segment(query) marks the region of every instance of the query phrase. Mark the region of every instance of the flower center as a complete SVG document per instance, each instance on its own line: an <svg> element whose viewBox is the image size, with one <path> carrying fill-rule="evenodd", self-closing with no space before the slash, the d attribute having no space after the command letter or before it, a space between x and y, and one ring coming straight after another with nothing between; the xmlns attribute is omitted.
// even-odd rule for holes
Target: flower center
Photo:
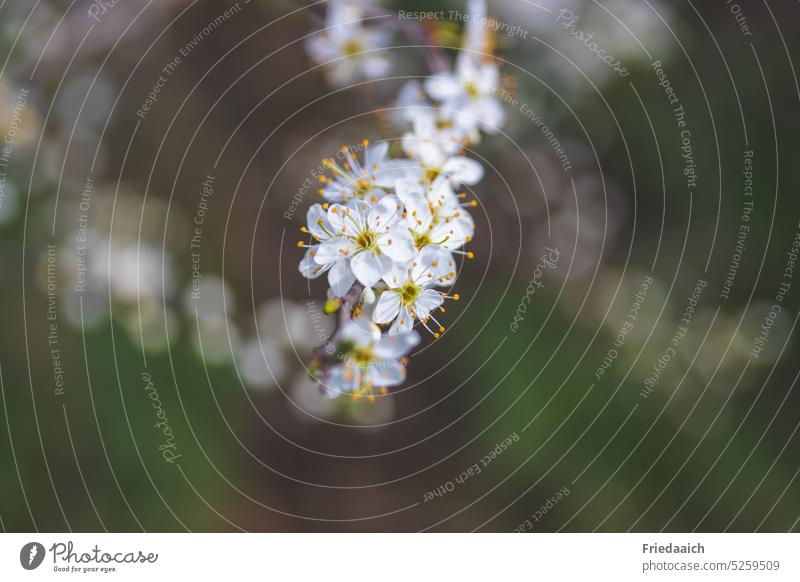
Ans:
<svg viewBox="0 0 800 582"><path fill-rule="evenodd" d="M420 293L420 288L411 282L408 282L401 290L401 301L405 306L413 305Z"/></svg>
<svg viewBox="0 0 800 582"><path fill-rule="evenodd" d="M344 55L349 56L353 56L358 54L362 52L362 46L360 42L356 40L351 40L346 42L342 48Z"/></svg>
<svg viewBox="0 0 800 582"><path fill-rule="evenodd" d="M355 365L363 369L367 368L374 359L374 354L370 348L359 348L351 351L349 355Z"/></svg>
<svg viewBox="0 0 800 582"><path fill-rule="evenodd" d="M373 248L378 237L373 231L365 230L360 232L355 241L361 248L365 249L369 249Z"/></svg>
<svg viewBox="0 0 800 582"><path fill-rule="evenodd" d="M449 129L453 127L453 123L451 120L440 118L439 117L436 121L436 128L440 130Z"/></svg>
<svg viewBox="0 0 800 582"><path fill-rule="evenodd" d="M431 183L438 177L441 172L441 169L437 168L431 168L427 170L426 175L427 180Z"/></svg>
<svg viewBox="0 0 800 582"><path fill-rule="evenodd" d="M427 233L415 236L415 246L420 249L425 246L426 246L432 243Z"/></svg>
<svg viewBox="0 0 800 582"><path fill-rule="evenodd" d="M470 98L475 98L479 96L479 89L477 83L471 82L473 83L468 83L466 86L466 91Z"/></svg>

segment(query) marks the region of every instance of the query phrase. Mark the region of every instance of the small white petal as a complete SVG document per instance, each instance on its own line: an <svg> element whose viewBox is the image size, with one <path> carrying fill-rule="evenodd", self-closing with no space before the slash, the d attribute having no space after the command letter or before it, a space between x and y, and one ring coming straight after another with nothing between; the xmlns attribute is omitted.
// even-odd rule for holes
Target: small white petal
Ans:
<svg viewBox="0 0 800 582"><path fill-rule="evenodd" d="M439 73L428 77L425 81L425 89L432 99L439 101L445 101L455 99L462 95L463 89L457 78L453 75L449 73Z"/></svg>
<svg viewBox="0 0 800 582"><path fill-rule="evenodd" d="M364 157L366 170L372 172L375 165L380 165L384 162L388 152L389 146L388 142L384 141L370 146L366 149Z"/></svg>
<svg viewBox="0 0 800 582"><path fill-rule="evenodd" d="M395 224L402 218L402 205L399 199L393 195L388 195L375 202L369 211L367 222L368 228L375 232L380 233L385 232Z"/></svg>
<svg viewBox="0 0 800 582"><path fill-rule="evenodd" d="M367 371L368 380L374 387L390 387L400 385L405 381L406 375L406 368L399 360L393 359L388 360L381 360L371 363Z"/></svg>
<svg viewBox="0 0 800 582"><path fill-rule="evenodd" d="M398 334L403 334L412 331L414 318L406 307L402 307L397 317L391 327L388 333L391 336Z"/></svg>
<svg viewBox="0 0 800 582"><path fill-rule="evenodd" d="M364 305L371 305L376 301L376 296L374 290L370 287L366 287L362 292L360 301Z"/></svg>
<svg viewBox="0 0 800 582"><path fill-rule="evenodd" d="M396 262L405 262L410 260L416 255L416 249L413 238L405 225L401 224L393 228L388 232L380 237L377 242L379 247L384 255Z"/></svg>
<svg viewBox="0 0 800 582"><path fill-rule="evenodd" d="M323 230L326 229L331 232L330 226L327 220L327 213L320 204L314 204L309 209L307 213L307 227L310 233L321 240L329 239L329 235ZM320 221L322 221L322 226L319 225Z"/></svg>
<svg viewBox="0 0 800 582"><path fill-rule="evenodd" d="M346 323L338 335L340 339L353 343L356 347L366 347L370 346L379 340L381 336L380 328L365 317L361 316Z"/></svg>
<svg viewBox="0 0 800 582"><path fill-rule="evenodd" d="M475 160L463 157L451 157L444 165L442 169L442 174L451 178L454 183L472 185L476 184L483 178L484 172L483 166Z"/></svg>
<svg viewBox="0 0 800 582"><path fill-rule="evenodd" d="M431 289L424 289L414 303L414 307L418 318L425 319L430 313L434 309L438 307L443 303L443 299L440 293Z"/></svg>
<svg viewBox="0 0 800 582"><path fill-rule="evenodd" d="M336 237L325 241L317 246L314 261L321 265L325 265L346 259L354 250L354 245L349 239L342 237Z"/></svg>
<svg viewBox="0 0 800 582"><path fill-rule="evenodd" d="M375 307L372 317L373 321L380 324L386 324L394 320L398 315L400 311L401 305L400 295L396 292L387 290L382 293Z"/></svg>
<svg viewBox="0 0 800 582"><path fill-rule="evenodd" d="M328 268L328 266L324 266L317 263L311 253L316 250L317 246L309 248L298 266L300 273L305 277L309 279L314 279L322 275Z"/></svg>
<svg viewBox="0 0 800 582"><path fill-rule="evenodd" d="M377 255L370 251L364 251L356 254L351 260L351 269L360 283L367 287L372 287L383 277L384 264Z"/></svg>
<svg viewBox="0 0 800 582"><path fill-rule="evenodd" d="M352 271L349 264L349 259L335 262L329 272L328 281L331 289L337 297L343 297L351 288L355 280L355 276Z"/></svg>
<svg viewBox="0 0 800 582"><path fill-rule="evenodd" d="M392 262L384 271L382 278L385 283L391 288L398 288L405 284L409 279L410 263L396 262Z"/></svg>
<svg viewBox="0 0 800 582"><path fill-rule="evenodd" d="M412 330L412 332L394 335L386 335L382 336L375 346L374 353L378 358L387 359L399 358L405 356L408 352L419 344L420 338L419 334Z"/></svg>
<svg viewBox="0 0 800 582"><path fill-rule="evenodd" d="M345 365L337 365L329 370L322 384L326 396L330 398L335 398L343 394L352 392L355 388L353 377L346 373Z"/></svg>

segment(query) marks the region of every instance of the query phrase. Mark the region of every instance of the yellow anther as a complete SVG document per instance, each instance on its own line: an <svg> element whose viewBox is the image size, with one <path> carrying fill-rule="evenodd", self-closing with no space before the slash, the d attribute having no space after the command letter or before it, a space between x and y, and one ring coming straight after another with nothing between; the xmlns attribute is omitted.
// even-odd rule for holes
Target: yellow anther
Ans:
<svg viewBox="0 0 800 582"><path fill-rule="evenodd" d="M467 253L467 258L470 259L474 259L474 253L470 251L470 252Z"/></svg>
<svg viewBox="0 0 800 582"><path fill-rule="evenodd" d="M456 294L453 295L453 300L458 301L460 300L460 295L456 293Z"/></svg>

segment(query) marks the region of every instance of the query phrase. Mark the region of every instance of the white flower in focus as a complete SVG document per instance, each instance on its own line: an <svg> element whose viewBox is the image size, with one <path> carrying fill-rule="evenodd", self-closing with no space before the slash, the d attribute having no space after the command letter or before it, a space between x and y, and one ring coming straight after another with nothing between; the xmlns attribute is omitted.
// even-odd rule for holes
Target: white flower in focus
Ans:
<svg viewBox="0 0 800 582"><path fill-rule="evenodd" d="M370 145L366 139L362 143L365 152L362 164L348 146L343 146L339 151L343 161L341 166L332 158L322 160L322 166L331 172L331 176L321 176L319 181L326 185L318 192L330 202L346 202L352 198L364 199L374 197L379 198L386 194L385 189L393 187L394 181L405 174L404 168L410 164L407 160L392 160L388 158L389 142Z"/></svg>
<svg viewBox="0 0 800 582"><path fill-rule="evenodd" d="M371 203L362 200L352 199L344 205L335 204L328 207L324 238L317 248L309 249L309 253L314 262L324 269L338 270L342 277L341 281L336 280L338 287L331 286L338 296L344 296L355 278L366 287L372 287L392 268L394 261L405 262L413 258L415 251L413 238L402 222L403 205L395 195L388 195Z"/></svg>
<svg viewBox="0 0 800 582"><path fill-rule="evenodd" d="M441 73L433 75L426 79L425 87L430 97L442 103L444 108L455 111L456 123L466 134L478 128L489 134L496 134L505 123L505 113L497 97L500 89L500 77L498 65L492 63L482 62L473 54L464 52L458 56L455 73Z"/></svg>
<svg viewBox="0 0 800 582"><path fill-rule="evenodd" d="M319 63L326 65L326 74L333 85L342 87L359 80L380 78L388 73L390 66L390 60L381 53L373 52L388 45L391 32L381 26L365 26L363 20L363 9L351 3L336 1L329 4L325 22L325 29L306 40L306 48L312 59Z"/></svg>
<svg viewBox="0 0 800 582"><path fill-rule="evenodd" d="M460 155L448 156L438 147L426 147L417 149L413 147L416 142L410 140L405 142L412 147L405 152L410 156L414 158L415 162L404 167L403 177L411 178L421 182L431 183L440 177L447 180L454 186L477 184L484 176L484 168L479 162Z"/></svg>
<svg viewBox="0 0 800 582"><path fill-rule="evenodd" d="M368 400L374 401L373 388L377 388L381 394L386 394L389 388L400 384L405 380L406 370L402 358L419 343L419 335L413 331L398 335L382 336L379 327L362 316L346 323L335 340L342 362L331 368L322 379L322 384L327 395L332 398L348 393L359 399L364 394Z"/></svg>
<svg viewBox="0 0 800 582"><path fill-rule="evenodd" d="M314 279L328 271L328 280L331 290L336 296L341 297L347 293L355 280L348 261L330 261L323 264L316 261L316 257L322 244L336 237L334 228L328 220L328 214L321 204L313 204L307 212L307 225L302 230L310 235L318 244L309 245L298 241L298 247L307 249L304 257L301 261L298 268L301 274L308 279Z"/></svg>
<svg viewBox="0 0 800 582"><path fill-rule="evenodd" d="M435 318L432 313L436 308L440 308L446 297L445 293L429 288L435 281L438 266L437 255L432 249L426 247L409 265L403 266L398 265L383 278L389 288L382 293L372 314L373 322L380 324L392 324L388 335L407 333L412 329L415 319L419 319L423 326L437 338L445 329ZM431 330L428 326L428 319L434 320L438 331ZM458 300L459 296L454 294L453 299Z"/></svg>
<svg viewBox="0 0 800 582"><path fill-rule="evenodd" d="M439 178L431 185L427 186L405 179L397 180L396 193L406 207L405 221L414 238L415 247L419 250L428 249L429 254L438 263L434 273L434 285L447 285L452 283L455 277L455 263L452 253L462 254L470 259L474 258L473 253L458 250L473 239L475 227L473 219L464 207L475 206L477 202L462 203L459 196L454 193L446 180Z"/></svg>

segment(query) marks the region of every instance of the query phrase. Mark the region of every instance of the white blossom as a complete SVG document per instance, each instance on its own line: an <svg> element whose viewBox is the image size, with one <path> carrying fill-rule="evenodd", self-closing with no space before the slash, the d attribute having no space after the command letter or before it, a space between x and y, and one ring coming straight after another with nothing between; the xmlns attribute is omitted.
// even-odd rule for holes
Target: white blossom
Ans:
<svg viewBox="0 0 800 582"><path fill-rule="evenodd" d="M326 394L330 397L336 397L342 394L349 393L358 398L366 394L368 399L375 400L372 391L375 387L384 395L389 387L400 385L406 378L406 369L402 358L419 343L419 336L415 331L394 335L382 335L379 327L362 316L346 322L335 339L337 352L342 361L329 369L322 379L322 385Z"/></svg>
<svg viewBox="0 0 800 582"><path fill-rule="evenodd" d="M345 393L374 400L374 387L382 393L406 380L405 355L420 341L414 327L416 321L437 338L446 330L436 317L446 299L460 300L459 293L449 295L437 288L453 286L458 270L455 254L473 258L473 253L464 249L475 235L475 222L467 209L478 204L458 189L478 184L484 176L484 165L465 155L465 148L480 142L481 132L497 133L506 120L500 101L501 80L498 65L489 61L490 41L485 0L468 0L468 18L463 51L457 57L454 70L437 73L421 81L411 80L401 87L390 119L401 135L402 157L390 158L388 140L372 146L362 141L363 161L352 147L343 147L336 156L322 161L327 173L320 177L320 193L327 203L311 206L304 229L310 240L297 245L308 250L298 270L307 278L316 278L328 271L328 299L334 310L341 308L339 330L334 337L337 361L321 360L316 375L330 398ZM364 23L362 7L338 0L329 6L326 30L309 41L309 53L325 65L333 83L340 85L361 78L373 78L388 72L388 61L377 52L389 36Z"/></svg>
<svg viewBox="0 0 800 582"><path fill-rule="evenodd" d="M301 266L301 272L308 268L312 259L320 271L330 269L335 275L328 276L331 287L338 296L343 296L357 279L364 287L371 287L381 280L383 274L391 269L394 261L404 262L413 258L415 251L413 238L402 222L403 205L395 195L387 195L382 198L369 201L351 199L345 204L334 204L328 207L324 218L316 213L309 217L308 230L320 244L311 246ZM317 224L310 224L315 219Z"/></svg>
<svg viewBox="0 0 800 582"><path fill-rule="evenodd" d="M373 321L380 324L392 324L388 335L406 333L411 330L416 319L437 338L445 330L432 313L436 308L440 308L446 297L444 293L431 288L436 281L438 265L438 256L431 247L426 247L408 265L397 265L383 277L388 287L381 295L375 306L372 316ZM429 318L433 320L438 331L432 330L428 325ZM454 299L458 300L458 295L453 295Z"/></svg>
<svg viewBox="0 0 800 582"><path fill-rule="evenodd" d="M455 73L439 73L428 78L425 83L425 88L431 98L442 103L443 108L454 112L455 125L467 134L478 128L489 134L496 134L505 123L505 114L499 100L500 82L499 67L495 64L482 61L473 53L463 52L458 55Z"/></svg>
<svg viewBox="0 0 800 582"><path fill-rule="evenodd" d="M363 79L376 79L386 75L390 67L390 61L380 49L386 48L391 32L379 25L365 23L362 7L344 1L331 1L327 11L324 29L306 40L306 48L310 56L317 62L325 65L326 74L333 85L341 87Z"/></svg>
<svg viewBox="0 0 800 582"><path fill-rule="evenodd" d="M360 162L349 146L342 146L338 155L342 160L341 166L336 160L329 158L322 161L322 166L330 172L329 176L320 176L320 180L324 185L319 194L327 200L333 202L345 202L352 198L361 198L382 197L387 189L392 187L396 179L405 175L411 164L406 160L392 160L388 158L389 142L383 142L372 145L366 140L361 143L364 150L363 162Z"/></svg>

